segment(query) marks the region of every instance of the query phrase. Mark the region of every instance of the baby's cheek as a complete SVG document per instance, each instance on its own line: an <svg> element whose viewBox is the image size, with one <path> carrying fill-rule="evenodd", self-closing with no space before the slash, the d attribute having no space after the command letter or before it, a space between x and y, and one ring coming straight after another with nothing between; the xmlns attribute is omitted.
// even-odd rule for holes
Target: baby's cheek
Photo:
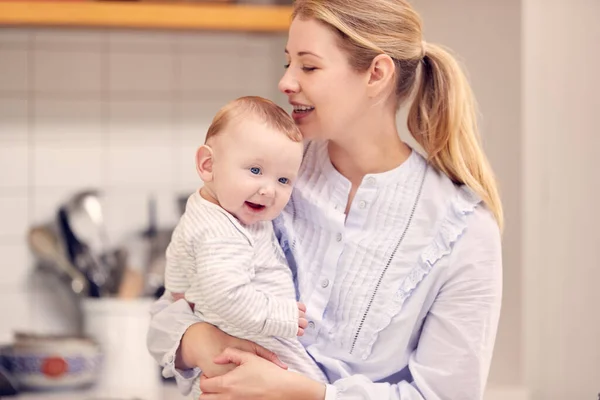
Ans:
<svg viewBox="0 0 600 400"><path fill-rule="evenodd" d="M275 210L273 210L273 218L277 217L283 210L286 204L287 204L287 200L286 202L280 201L278 201L278 203L276 206Z"/></svg>

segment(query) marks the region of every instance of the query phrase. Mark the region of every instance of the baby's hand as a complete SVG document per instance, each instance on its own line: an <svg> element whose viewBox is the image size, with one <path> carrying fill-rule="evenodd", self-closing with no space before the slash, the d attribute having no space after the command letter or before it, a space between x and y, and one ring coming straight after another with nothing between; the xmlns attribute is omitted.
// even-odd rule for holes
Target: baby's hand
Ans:
<svg viewBox="0 0 600 400"><path fill-rule="evenodd" d="M175 302L181 299L185 299L185 294L183 293L171 293L172 296ZM192 311L194 311L195 305L194 303L188 302L188 304L190 307Z"/></svg>
<svg viewBox="0 0 600 400"><path fill-rule="evenodd" d="M297 302L299 313L299 320L298 324L299 328L298 331L297 336L303 336L305 328L308 326L308 322L305 315L306 310L306 306L302 303L301 302Z"/></svg>

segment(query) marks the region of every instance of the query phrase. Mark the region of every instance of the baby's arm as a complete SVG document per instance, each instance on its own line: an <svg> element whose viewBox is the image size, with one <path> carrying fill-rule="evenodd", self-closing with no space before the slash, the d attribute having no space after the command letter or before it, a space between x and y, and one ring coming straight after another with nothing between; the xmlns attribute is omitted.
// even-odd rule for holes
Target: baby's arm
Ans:
<svg viewBox="0 0 600 400"><path fill-rule="evenodd" d="M254 271L250 267L255 254L244 237L228 237L205 241L195 248L196 275L191 283L191 287L186 293L186 299L195 304L197 312L214 312L229 325L235 326L251 333L269 336L292 337L302 333L306 320L301 321L301 311L298 304L294 298L288 299L267 294L256 289L253 284Z"/></svg>
<svg viewBox="0 0 600 400"><path fill-rule="evenodd" d="M191 271L194 263L194 259L193 252L190 248L190 241L185 234L184 222L180 221L173 233L171 241L168 246L166 252L165 281L165 289L174 295L175 300L178 300L180 295L186 292L190 284L186 271Z"/></svg>

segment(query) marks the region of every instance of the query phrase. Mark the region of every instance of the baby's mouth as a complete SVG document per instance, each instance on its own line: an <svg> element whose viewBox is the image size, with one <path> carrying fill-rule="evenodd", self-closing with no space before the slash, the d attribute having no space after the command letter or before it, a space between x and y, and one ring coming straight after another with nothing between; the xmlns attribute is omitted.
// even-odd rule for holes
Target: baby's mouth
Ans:
<svg viewBox="0 0 600 400"><path fill-rule="evenodd" d="M266 207L263 205L254 203L247 201L246 200L246 205L252 209L258 211L263 209Z"/></svg>

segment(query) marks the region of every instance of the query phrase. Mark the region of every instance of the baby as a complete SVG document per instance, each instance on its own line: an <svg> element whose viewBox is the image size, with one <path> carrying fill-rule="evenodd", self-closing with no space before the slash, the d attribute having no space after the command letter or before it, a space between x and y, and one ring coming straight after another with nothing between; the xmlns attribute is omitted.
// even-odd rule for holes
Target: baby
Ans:
<svg viewBox="0 0 600 400"><path fill-rule="evenodd" d="M252 341L274 352L291 369L321 382L326 382L325 376L300 343L297 336L302 335L307 324L304 305L296 302L296 294L292 276L274 233L271 221L278 216L288 201L303 157L303 147L301 134L290 116L273 102L259 97L242 97L227 104L215 116L208 130L205 143L196 152L196 169L205 185L189 197L184 214L177 225L166 253L167 259L165 288L172 293L183 293L186 300L195 304L194 311L201 319L218 327L228 334ZM200 394L199 383L193 384L195 400Z"/></svg>

